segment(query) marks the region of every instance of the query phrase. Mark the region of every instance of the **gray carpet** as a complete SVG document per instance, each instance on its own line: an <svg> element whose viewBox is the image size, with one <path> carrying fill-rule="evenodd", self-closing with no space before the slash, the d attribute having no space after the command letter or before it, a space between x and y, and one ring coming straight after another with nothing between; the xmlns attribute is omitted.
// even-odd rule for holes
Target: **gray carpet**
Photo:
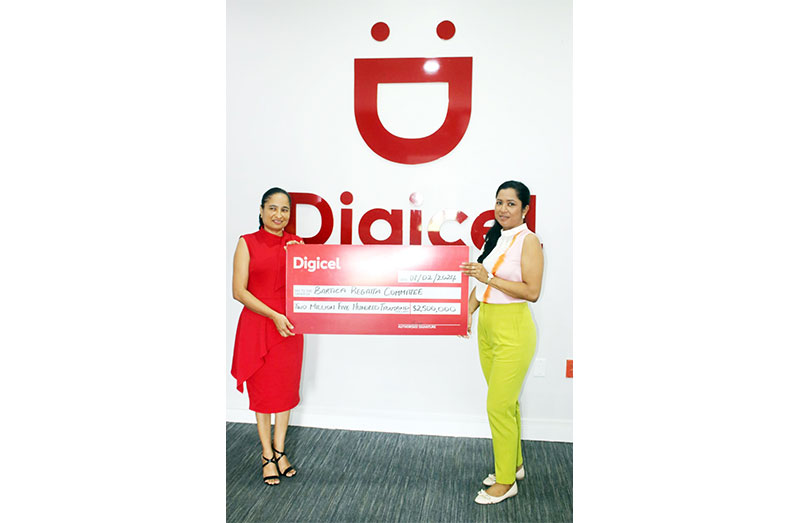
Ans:
<svg viewBox="0 0 798 523"><path fill-rule="evenodd" d="M255 424L227 423L227 523L282 522L572 522L573 448L571 443L523 441L526 478L519 482L519 495L496 505L482 506L473 502L486 474L493 471L492 451L489 439L462 438L323 429L289 426L287 437L287 452L298 472L295 478L281 478L281 485L270 487L263 484L259 457L261 449Z"/></svg>

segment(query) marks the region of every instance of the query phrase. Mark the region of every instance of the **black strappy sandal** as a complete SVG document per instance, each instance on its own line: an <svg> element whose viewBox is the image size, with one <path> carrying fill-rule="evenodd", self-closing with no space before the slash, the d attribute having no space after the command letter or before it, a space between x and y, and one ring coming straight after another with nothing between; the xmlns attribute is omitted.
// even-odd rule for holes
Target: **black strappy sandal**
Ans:
<svg viewBox="0 0 798 523"><path fill-rule="evenodd" d="M270 463L274 463L278 471L278 475L267 476L263 477L263 483L269 486L274 486L279 485L279 477L280 477L279 466L277 465L277 461L274 457L270 459L262 455L262 460L266 460L262 464L262 468L266 466ZM268 480L274 480L274 479L278 480L276 483L268 483L267 479Z"/></svg>
<svg viewBox="0 0 798 523"><path fill-rule="evenodd" d="M277 466L278 472L281 476L290 477L294 477L297 471L293 466L289 466L285 471L281 471L277 462L284 457L286 457L286 453L278 451L272 447L274 454L279 456L273 461ZM292 471L295 473L289 476L288 473Z"/></svg>

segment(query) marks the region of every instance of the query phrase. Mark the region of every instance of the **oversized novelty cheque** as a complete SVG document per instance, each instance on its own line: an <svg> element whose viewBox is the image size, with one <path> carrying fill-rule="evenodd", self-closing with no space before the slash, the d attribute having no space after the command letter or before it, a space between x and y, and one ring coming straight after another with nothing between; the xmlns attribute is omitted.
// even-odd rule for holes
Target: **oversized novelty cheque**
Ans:
<svg viewBox="0 0 798 523"><path fill-rule="evenodd" d="M466 334L468 293L468 280L460 271L459 264L468 261L469 251L468 246L332 245L293 244L287 247L286 296L287 315L294 326L294 332L304 334L461 335Z"/></svg>

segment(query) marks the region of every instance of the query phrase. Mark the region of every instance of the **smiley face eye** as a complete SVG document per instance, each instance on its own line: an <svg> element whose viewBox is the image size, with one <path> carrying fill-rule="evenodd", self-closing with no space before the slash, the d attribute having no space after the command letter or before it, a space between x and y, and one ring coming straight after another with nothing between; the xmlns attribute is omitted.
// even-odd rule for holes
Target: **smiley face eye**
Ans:
<svg viewBox="0 0 798 523"><path fill-rule="evenodd" d="M373 38L377 41L383 41L387 39L389 35L390 30L387 24L383 22L377 22L372 26L371 30L371 34Z"/></svg>
<svg viewBox="0 0 798 523"><path fill-rule="evenodd" d="M447 20L446 20L439 23L436 30L437 34L441 39L445 40L449 40L454 36L455 32L455 27L453 23Z"/></svg>

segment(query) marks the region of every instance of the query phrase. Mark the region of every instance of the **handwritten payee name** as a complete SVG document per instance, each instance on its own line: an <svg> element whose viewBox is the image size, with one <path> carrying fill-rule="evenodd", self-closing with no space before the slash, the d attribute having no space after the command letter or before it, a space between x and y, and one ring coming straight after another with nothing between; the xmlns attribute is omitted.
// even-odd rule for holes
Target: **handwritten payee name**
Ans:
<svg viewBox="0 0 798 523"><path fill-rule="evenodd" d="M423 288L371 287L363 287L353 286L349 287L341 286L337 287L315 286L312 295L317 296L339 296L343 295L366 296L395 297L406 297L421 296L423 292Z"/></svg>

